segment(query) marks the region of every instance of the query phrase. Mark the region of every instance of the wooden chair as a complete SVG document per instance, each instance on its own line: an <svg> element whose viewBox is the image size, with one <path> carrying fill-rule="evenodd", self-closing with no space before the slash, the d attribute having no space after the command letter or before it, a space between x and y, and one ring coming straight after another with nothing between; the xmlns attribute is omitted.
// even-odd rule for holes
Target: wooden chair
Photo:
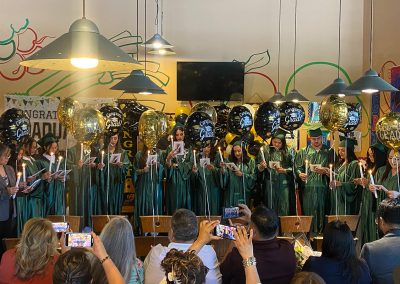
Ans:
<svg viewBox="0 0 400 284"><path fill-rule="evenodd" d="M69 223L69 226L73 233L74 232L80 232L80 226L81 216L62 215L48 215L46 218L52 222L65 222Z"/></svg>
<svg viewBox="0 0 400 284"><path fill-rule="evenodd" d="M97 234L101 233L102 230L107 223L113 218L118 217L127 218L127 216L121 215L92 215L91 217L92 223L92 227L93 231Z"/></svg>
<svg viewBox="0 0 400 284"><path fill-rule="evenodd" d="M280 222L280 230L281 234L305 233L305 234L309 233L311 226L313 216L279 216Z"/></svg>
<svg viewBox="0 0 400 284"><path fill-rule="evenodd" d="M142 231L143 232L147 233L147 232L168 233L171 227L171 216L167 216L161 215L163 216L140 216Z"/></svg>
<svg viewBox="0 0 400 284"><path fill-rule="evenodd" d="M7 250L14 248L15 248L18 243L19 243L20 239L21 238L4 238L2 239L4 247Z"/></svg>
<svg viewBox="0 0 400 284"><path fill-rule="evenodd" d="M170 242L168 237L166 236L154 236L156 237L150 236L135 236L135 240L136 256L139 257L146 257L149 252L153 246L155 246L158 244L160 244L167 247Z"/></svg>

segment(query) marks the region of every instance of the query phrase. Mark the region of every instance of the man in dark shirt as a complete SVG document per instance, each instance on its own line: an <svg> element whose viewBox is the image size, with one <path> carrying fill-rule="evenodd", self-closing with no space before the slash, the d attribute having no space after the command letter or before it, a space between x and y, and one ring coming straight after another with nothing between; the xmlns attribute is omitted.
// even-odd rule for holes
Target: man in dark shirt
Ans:
<svg viewBox="0 0 400 284"><path fill-rule="evenodd" d="M282 284L289 283L294 275L296 267L296 259L293 245L285 240L280 240L276 238L278 230L278 217L274 211L263 206L258 206L251 215L251 227L254 231L253 244L254 256L256 260L256 266L262 283L277 283ZM220 267L223 279L223 283L236 284L241 284L245 283L245 274L242 262L242 258L235 247L226 257ZM246 211L251 211L247 207L240 205Z"/></svg>

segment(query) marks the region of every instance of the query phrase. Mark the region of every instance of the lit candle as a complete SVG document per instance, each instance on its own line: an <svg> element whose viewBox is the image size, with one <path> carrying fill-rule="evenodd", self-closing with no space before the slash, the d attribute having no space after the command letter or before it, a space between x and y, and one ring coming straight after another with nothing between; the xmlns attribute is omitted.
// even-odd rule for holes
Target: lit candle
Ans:
<svg viewBox="0 0 400 284"><path fill-rule="evenodd" d="M150 150L148 150L147 152L147 156L148 158L150 154ZM150 163L150 165L151 165L151 164Z"/></svg>
<svg viewBox="0 0 400 284"><path fill-rule="evenodd" d="M21 172L18 172L17 177L18 177L16 183L15 187L17 187L18 188L21 177ZM13 194L12 198L15 199L16 195L17 194Z"/></svg>
<svg viewBox="0 0 400 284"><path fill-rule="evenodd" d="M372 170L369 170L370 179L370 183L373 185L375 185L374 179L372 174ZM374 194L374 195L377 200L378 196L377 198L377 192L375 189Z"/></svg>
<svg viewBox="0 0 400 284"><path fill-rule="evenodd" d="M104 150L102 150L101 155L101 164L104 164L104 152L105 154Z"/></svg>
<svg viewBox="0 0 400 284"><path fill-rule="evenodd" d="M81 143L81 149L80 156L80 160L83 160L83 143Z"/></svg>
<svg viewBox="0 0 400 284"><path fill-rule="evenodd" d="M305 174L308 175L308 164L309 162L306 158L305 163Z"/></svg>
<svg viewBox="0 0 400 284"><path fill-rule="evenodd" d="M330 181L333 181L333 171L332 168L333 170L333 165L331 164L330 163L329 167Z"/></svg>
<svg viewBox="0 0 400 284"><path fill-rule="evenodd" d="M52 164L53 155L55 154L51 153L50 154L50 159L49 168L49 172L51 172Z"/></svg>
<svg viewBox="0 0 400 284"><path fill-rule="evenodd" d="M171 145L171 151L173 148L173 141L174 143L173 139L173 135L170 135Z"/></svg>
<svg viewBox="0 0 400 284"><path fill-rule="evenodd" d="M260 151L263 162L266 162L263 150L263 147L260 147Z"/></svg>
<svg viewBox="0 0 400 284"><path fill-rule="evenodd" d="M59 170L60 165L63 158L64 157L60 156L58 158L58 163L56 168L56 172L60 171Z"/></svg>
<svg viewBox="0 0 400 284"><path fill-rule="evenodd" d="M197 167L196 156L196 150L193 150L194 160L194 167L198 168Z"/></svg>
<svg viewBox="0 0 400 284"><path fill-rule="evenodd" d="M24 162L22 165L23 182L26 182L26 174L25 169L26 165Z"/></svg>
<svg viewBox="0 0 400 284"><path fill-rule="evenodd" d="M222 163L224 161L223 156L221 151L221 147L218 147L218 149L221 161Z"/></svg>

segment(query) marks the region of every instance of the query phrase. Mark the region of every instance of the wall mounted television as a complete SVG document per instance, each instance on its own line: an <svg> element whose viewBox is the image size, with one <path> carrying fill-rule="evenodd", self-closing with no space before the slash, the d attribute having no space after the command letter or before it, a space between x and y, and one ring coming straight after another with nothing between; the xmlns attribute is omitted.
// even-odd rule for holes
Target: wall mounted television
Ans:
<svg viewBox="0 0 400 284"><path fill-rule="evenodd" d="M203 101L212 100L219 101L242 100L244 88L244 63L240 62L177 62L177 101Z"/></svg>

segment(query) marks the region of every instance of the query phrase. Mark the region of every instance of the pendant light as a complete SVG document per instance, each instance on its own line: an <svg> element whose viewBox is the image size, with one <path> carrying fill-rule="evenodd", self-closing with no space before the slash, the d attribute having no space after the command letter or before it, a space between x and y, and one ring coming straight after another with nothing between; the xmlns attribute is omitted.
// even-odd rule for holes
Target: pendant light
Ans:
<svg viewBox="0 0 400 284"><path fill-rule="evenodd" d="M342 0L339 0L339 8L338 29L338 53L337 74L337 78L328 86L317 94L316 96L323 96L338 95L339 97L343 97L346 95L350 96L351 95L358 95L362 92L356 91L347 91L346 88L348 87L344 80L339 76L340 70L341 47L341 22L342 4Z"/></svg>
<svg viewBox="0 0 400 284"><path fill-rule="evenodd" d="M140 63L135 60L127 54L120 48L100 34L98 28L95 23L87 19L85 15L85 0L83 0L83 17L72 23L68 32L64 34L49 44L42 48L20 63L20 65L32 68L71 71L90 71L94 72L115 71L123 71L142 68Z"/></svg>
<svg viewBox="0 0 400 284"><path fill-rule="evenodd" d="M156 17L155 21L156 25L156 34L153 35L153 37L146 41L143 45L148 47L152 49L148 52L152 54L166 55L175 54L175 52L170 48L174 47L166 40L162 37L163 31L163 9L161 9L161 30L159 34L159 1L161 0L155 0L156 2ZM159 52L156 51L159 50Z"/></svg>
<svg viewBox="0 0 400 284"><path fill-rule="evenodd" d="M121 90L127 93L137 93L145 95L156 94L166 94L164 90L154 83L147 75L147 68L146 46L145 49L145 73L140 70L133 70L130 75L122 80L111 88L113 90ZM136 0L137 22L136 21L137 33L137 37L139 34L139 0ZM146 23L147 17L147 1L145 0L145 38L147 33L147 27ZM136 51L137 61L139 61L138 54L139 56L139 46L138 48L139 43L137 41L136 46Z"/></svg>
<svg viewBox="0 0 400 284"><path fill-rule="evenodd" d="M279 3L279 18L278 23L279 21L278 34L278 59L277 78L277 92L267 101L277 104L279 104L283 102L284 96L281 94L280 89L280 61L281 41L281 14L282 0L280 0Z"/></svg>
<svg viewBox="0 0 400 284"><path fill-rule="evenodd" d="M372 60L373 46L372 48L373 40L373 0L370 0L370 43L370 47L369 45L370 50L369 59L369 68L364 74L364 75L357 80L345 90L352 91L357 90L366 93L370 94L375 93L381 91L389 91L394 92L399 90L378 76L378 73L372 69Z"/></svg>
<svg viewBox="0 0 400 284"><path fill-rule="evenodd" d="M296 103L305 102L309 102L309 100L300 94L296 88L296 57L297 37L297 0L295 0L295 7L294 28L294 52L293 73L293 89L284 97L284 101L287 102L292 102Z"/></svg>

